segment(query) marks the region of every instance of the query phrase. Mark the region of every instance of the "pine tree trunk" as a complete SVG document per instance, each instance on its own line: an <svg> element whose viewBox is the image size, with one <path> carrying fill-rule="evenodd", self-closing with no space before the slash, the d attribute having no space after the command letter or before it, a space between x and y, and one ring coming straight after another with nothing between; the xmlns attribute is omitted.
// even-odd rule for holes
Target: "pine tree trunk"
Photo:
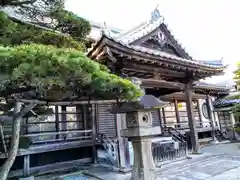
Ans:
<svg viewBox="0 0 240 180"><path fill-rule="evenodd" d="M22 107L22 103L18 102L16 102L14 110L14 115L12 125L12 136L11 141L10 148L8 152L8 157L4 164L3 165L0 169L0 180L6 180L9 172L14 162L18 152L19 141L20 131L20 125L22 117L17 115L18 114L21 112Z"/></svg>

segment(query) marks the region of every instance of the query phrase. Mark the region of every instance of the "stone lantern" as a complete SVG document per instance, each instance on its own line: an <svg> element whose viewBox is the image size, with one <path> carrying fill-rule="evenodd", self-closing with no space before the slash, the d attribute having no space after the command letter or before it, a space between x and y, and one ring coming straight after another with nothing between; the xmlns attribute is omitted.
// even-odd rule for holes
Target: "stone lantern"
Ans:
<svg viewBox="0 0 240 180"><path fill-rule="evenodd" d="M155 170L156 170L155 164L153 160L152 151L152 145L151 138L156 135L161 134L160 127L152 127L152 116L151 112L153 109L162 108L168 104L164 102L151 95L144 95L139 101L122 103L121 105L115 106L109 111L112 113L126 113L126 122L127 128L121 130L121 136L129 138L132 142L134 154L134 164L133 164L131 180L153 180L157 179Z"/></svg>

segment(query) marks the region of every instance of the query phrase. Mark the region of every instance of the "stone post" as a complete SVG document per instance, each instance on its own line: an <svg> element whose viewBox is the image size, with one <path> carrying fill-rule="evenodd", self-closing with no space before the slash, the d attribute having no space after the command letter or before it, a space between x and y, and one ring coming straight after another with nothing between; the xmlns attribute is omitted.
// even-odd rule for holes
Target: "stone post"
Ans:
<svg viewBox="0 0 240 180"><path fill-rule="evenodd" d="M208 94L206 97L207 110L209 119L211 123L212 132L212 136L213 140L212 138L213 143L216 143L217 141L215 134L215 123L213 118L212 109L211 99L209 98L211 98Z"/></svg>
<svg viewBox="0 0 240 180"><path fill-rule="evenodd" d="M235 119L234 114L231 110L230 114L230 118L232 127L233 138L231 139L236 140L235 129Z"/></svg>
<svg viewBox="0 0 240 180"><path fill-rule="evenodd" d="M132 169L132 173L131 180L156 180L157 178L156 169L152 153L152 144L151 140L154 135L162 134L158 127L152 127L152 117L151 110L162 107L167 104L163 102L151 95L145 95L139 100L141 101L124 103L122 105L118 106L112 108L111 113L126 113L126 129L121 129L121 137L129 138L132 142L134 154L134 164Z"/></svg>

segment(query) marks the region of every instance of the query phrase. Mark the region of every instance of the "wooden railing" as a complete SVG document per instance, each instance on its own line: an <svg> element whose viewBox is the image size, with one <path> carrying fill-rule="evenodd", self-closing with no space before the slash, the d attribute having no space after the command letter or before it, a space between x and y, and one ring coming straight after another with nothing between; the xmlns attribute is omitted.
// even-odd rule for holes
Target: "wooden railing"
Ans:
<svg viewBox="0 0 240 180"><path fill-rule="evenodd" d="M33 145L50 144L65 142L80 141L91 141L92 139L92 130L69 130L69 131L49 132L34 133L21 135L20 138L20 143L19 147L22 148L26 149ZM3 140L1 137L0 150L0 152L5 153L8 149L10 144L11 136L12 135L5 135ZM37 137L39 138L40 137L44 139L45 136L52 136L52 138L50 138L43 140L36 140L33 138ZM76 134L77 132L77 136L73 137L67 137L67 135Z"/></svg>
<svg viewBox="0 0 240 180"><path fill-rule="evenodd" d="M170 127L180 130L185 130L189 129L188 121L183 121L179 123L173 122L169 122L165 124L162 124L163 127ZM212 125L211 121L205 121L201 122L196 122L196 127L200 129L203 128L210 128L212 127L211 123ZM218 128L218 124L215 120L215 128ZM204 127L204 124L208 124L206 125Z"/></svg>
<svg viewBox="0 0 240 180"><path fill-rule="evenodd" d="M118 141L117 139L111 139L105 135L103 134L98 134L98 139L101 144L103 147L105 152L106 158L105 160L109 161L113 167L114 165L116 168L119 164L119 155L118 150L119 146ZM98 160L101 161L101 158Z"/></svg>

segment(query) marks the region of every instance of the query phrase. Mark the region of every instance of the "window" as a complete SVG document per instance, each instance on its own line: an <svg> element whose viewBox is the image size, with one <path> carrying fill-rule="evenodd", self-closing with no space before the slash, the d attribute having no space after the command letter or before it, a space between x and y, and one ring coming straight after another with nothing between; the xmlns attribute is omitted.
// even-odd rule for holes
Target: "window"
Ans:
<svg viewBox="0 0 240 180"><path fill-rule="evenodd" d="M85 105L78 105L76 106L52 106L52 112L53 113L49 114L40 115L36 117L29 117L26 122L27 124L27 131L28 136L30 136L34 143L37 143L57 140L57 141L69 139L74 139L79 138L80 140L83 136L87 136L88 133L87 133L82 130L89 129L91 130L91 126L89 126L89 121L87 116L88 116L86 109L88 107Z"/></svg>

